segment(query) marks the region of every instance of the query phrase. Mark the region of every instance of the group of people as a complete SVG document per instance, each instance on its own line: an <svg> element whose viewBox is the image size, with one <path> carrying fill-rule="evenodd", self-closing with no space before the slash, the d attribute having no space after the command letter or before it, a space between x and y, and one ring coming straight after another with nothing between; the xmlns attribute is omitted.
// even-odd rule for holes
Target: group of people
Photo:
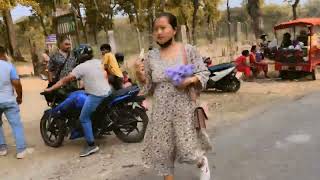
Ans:
<svg viewBox="0 0 320 180"><path fill-rule="evenodd" d="M196 48L188 44L184 44L174 41L178 26L176 17L169 13L162 13L155 20L153 26L153 36L159 47L151 49L145 58L138 59L135 64L136 75L142 94L153 96L153 109L145 136L142 157L145 166L153 168L166 180L174 180L174 162L193 164L200 170L200 180L210 180L210 171L207 158L205 154L212 149L211 143L205 129L196 127L195 110L200 106L196 100L199 96L192 96L190 92L200 92L203 88L204 90L210 74L208 70ZM79 79L83 81L84 91L71 93L66 101L84 99L76 103L81 109L80 120L87 144L80 154L81 158L96 152L100 149L95 143L91 123L90 115L104 98L110 95L112 85L114 89L122 88L124 77L113 54L109 45L101 45L102 60L93 58L93 52L90 46L81 47L78 66L74 56L70 53L71 43L68 38L64 38L59 41L59 51L50 57L48 68L49 72L49 86L45 91L50 92L69 85L74 81ZM12 64L6 62L4 49L0 47L0 116L4 111L14 131L18 154L24 151L26 147L20 118L18 105L22 100L22 93L19 78ZM181 65L186 63L195 65L195 74L184 79L180 85L175 85L165 76L165 70L173 66ZM5 155L7 151L1 127L0 132L0 155ZM54 112L62 115L65 106ZM13 86L16 90L18 97L14 97Z"/></svg>
<svg viewBox="0 0 320 180"><path fill-rule="evenodd" d="M76 52L77 56L77 64L74 63L75 56L70 55L70 40L67 38L61 39L59 52L53 55L49 62L49 76L50 86L44 91L50 92L61 88L70 85L77 80L81 80L84 90L81 90L70 93L67 99L59 105L51 110L51 113L55 116L63 116L69 109L77 109L81 110L80 117L80 121L87 144L84 149L80 153L80 157L84 157L97 152L100 148L95 144L92 127L91 116L101 102L112 93L112 90L117 90L122 89L125 83L124 80L124 75L114 54L111 53L111 46L108 44L101 45L100 49L102 57L101 59L94 59L93 50L89 45L81 45ZM71 135L79 134L76 129Z"/></svg>
<svg viewBox="0 0 320 180"><path fill-rule="evenodd" d="M111 94L111 88L116 90L121 89L124 85L128 86L129 80L127 76L125 79L123 73L115 57L111 52L111 48L109 44L103 44L100 49L102 56L102 61L97 59L93 59L93 51L91 47L87 45L80 46L79 51L80 56L76 58L71 52L71 43L70 39L66 37L62 37L59 41L59 50L50 57L48 61L48 76L49 82L48 87L45 91L49 92L61 88L69 88L78 84L76 81L81 78L84 90L80 90L70 93L66 99L58 106L52 109L50 113L54 116L61 116L69 110L75 108L81 110L80 120L88 146L79 154L82 157L89 155L99 150L98 146L95 145L91 124L91 114L103 99ZM19 106L22 102L22 87L17 73L13 65L7 61L6 49L0 46L0 70L1 74L0 79L0 117L5 114L11 126L15 138L17 150L17 158L23 158L26 154L26 146L24 133L19 112ZM4 136L1 119L0 136L0 155L6 155L8 151ZM12 89L16 90L17 97L16 98Z"/></svg>
<svg viewBox="0 0 320 180"><path fill-rule="evenodd" d="M258 48L256 45L252 45L250 52L249 50L246 50L242 51L241 56L240 56L235 60L237 71L244 73L245 77L245 80L248 80L257 77L261 72L265 72L264 73L265 78L269 78L268 75L268 64L264 62L263 61L264 57L262 53L259 50L258 52Z"/></svg>
<svg viewBox="0 0 320 180"><path fill-rule="evenodd" d="M308 46L308 36L307 31L303 30L301 30L300 33L295 40L290 39L293 38L289 32L284 33L282 42L280 46L281 48L285 48L301 50L302 47L304 46Z"/></svg>

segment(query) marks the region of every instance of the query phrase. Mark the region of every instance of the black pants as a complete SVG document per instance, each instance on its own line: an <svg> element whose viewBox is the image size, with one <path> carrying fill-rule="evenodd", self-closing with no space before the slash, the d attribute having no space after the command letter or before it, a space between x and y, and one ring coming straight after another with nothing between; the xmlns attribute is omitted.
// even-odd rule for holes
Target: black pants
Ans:
<svg viewBox="0 0 320 180"><path fill-rule="evenodd" d="M115 90L118 90L122 89L123 83L123 79L124 78L113 75L109 75L108 78L109 83L112 85Z"/></svg>

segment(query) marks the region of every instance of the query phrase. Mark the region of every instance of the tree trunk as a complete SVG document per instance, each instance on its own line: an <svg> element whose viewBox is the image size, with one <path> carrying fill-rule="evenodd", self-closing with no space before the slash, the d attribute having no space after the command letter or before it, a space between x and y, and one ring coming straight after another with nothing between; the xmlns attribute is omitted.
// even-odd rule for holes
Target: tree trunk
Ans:
<svg viewBox="0 0 320 180"><path fill-rule="evenodd" d="M197 43L196 31L197 23L197 14L199 7L199 0L193 0L194 9L193 13L192 28L192 36L193 44L196 45Z"/></svg>
<svg viewBox="0 0 320 180"><path fill-rule="evenodd" d="M97 46L98 43L97 36L97 30L96 29L98 28L94 27L92 29L93 39L94 37L94 42Z"/></svg>
<svg viewBox="0 0 320 180"><path fill-rule="evenodd" d="M297 18L297 7L300 1L301 0L295 0L295 2L292 6L293 15L293 19L296 20Z"/></svg>
<svg viewBox="0 0 320 180"><path fill-rule="evenodd" d="M254 31L256 39L258 39L263 32L261 27L262 21L262 17L253 17L252 20L252 24Z"/></svg>
<svg viewBox="0 0 320 180"><path fill-rule="evenodd" d="M187 34L188 42L191 42L191 34L189 26L187 17L183 9L184 8L179 8L180 10L181 15L184 21L184 24L186 27Z"/></svg>
<svg viewBox="0 0 320 180"><path fill-rule="evenodd" d="M40 63L39 58L37 54L37 50L35 42L31 43L33 42L29 39L30 50L32 62L33 65L34 75L36 75L36 76L40 75L41 72L45 70L43 69L41 69L41 61Z"/></svg>
<svg viewBox="0 0 320 180"><path fill-rule="evenodd" d="M134 16L131 14L127 15L129 16L129 23L132 24L134 23Z"/></svg>
<svg viewBox="0 0 320 180"><path fill-rule="evenodd" d="M211 36L212 34L211 40L212 38L212 44L213 42L216 38L215 34L216 36L217 27L216 22L212 21L211 20L212 27L211 32L212 30Z"/></svg>
<svg viewBox="0 0 320 180"><path fill-rule="evenodd" d="M105 24L103 27L103 28L106 34L106 42L109 42L109 37L108 33L109 29Z"/></svg>
<svg viewBox="0 0 320 180"><path fill-rule="evenodd" d="M261 35L263 31L261 25L262 27L262 15L261 11L260 2L259 0L248 0L247 8L248 12L252 20L252 25L254 30L255 36L258 39L260 35Z"/></svg>
<svg viewBox="0 0 320 180"><path fill-rule="evenodd" d="M229 0L227 0L227 22L228 36L228 40L230 46L231 44L231 15L229 3Z"/></svg>
<svg viewBox="0 0 320 180"><path fill-rule="evenodd" d="M141 12L140 14L140 9L136 9L135 7L136 21L137 26L139 29L140 32L141 30L140 18Z"/></svg>
<svg viewBox="0 0 320 180"><path fill-rule="evenodd" d="M210 13L207 17L207 26L209 30L206 32L207 39L208 39L211 45L213 42L213 34L212 36L213 31L211 31L212 29L212 25L213 25L211 20L211 16Z"/></svg>
<svg viewBox="0 0 320 180"><path fill-rule="evenodd" d="M148 31L149 31L148 35L149 47L152 47L153 45L153 35L152 37L153 31L153 19L152 15L148 17L149 22L148 25Z"/></svg>
<svg viewBox="0 0 320 180"><path fill-rule="evenodd" d="M43 16L42 15L38 15L40 23L42 27L43 31L45 37L49 36L48 35L44 21Z"/></svg>
<svg viewBox="0 0 320 180"><path fill-rule="evenodd" d="M3 17L6 25L8 38L9 44L9 49L10 53L14 60L23 61L24 59L21 55L21 54L18 48L17 47L16 33L15 31L13 22L12 17L10 11L11 10L3 10Z"/></svg>
<svg viewBox="0 0 320 180"><path fill-rule="evenodd" d="M160 3L160 11L163 12L165 11L166 0L161 0Z"/></svg>

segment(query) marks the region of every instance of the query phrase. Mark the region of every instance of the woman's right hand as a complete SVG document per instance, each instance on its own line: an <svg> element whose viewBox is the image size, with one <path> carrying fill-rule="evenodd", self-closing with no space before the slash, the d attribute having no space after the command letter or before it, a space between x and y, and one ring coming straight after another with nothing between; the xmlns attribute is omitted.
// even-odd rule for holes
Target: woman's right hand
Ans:
<svg viewBox="0 0 320 180"><path fill-rule="evenodd" d="M135 66L136 76L138 80L139 81L143 83L143 81L144 83L146 79L145 77L144 64L142 60L143 59L137 59L135 62Z"/></svg>
<svg viewBox="0 0 320 180"><path fill-rule="evenodd" d="M137 59L135 62L135 68L137 72L139 71L143 71L144 66L143 61L142 59Z"/></svg>

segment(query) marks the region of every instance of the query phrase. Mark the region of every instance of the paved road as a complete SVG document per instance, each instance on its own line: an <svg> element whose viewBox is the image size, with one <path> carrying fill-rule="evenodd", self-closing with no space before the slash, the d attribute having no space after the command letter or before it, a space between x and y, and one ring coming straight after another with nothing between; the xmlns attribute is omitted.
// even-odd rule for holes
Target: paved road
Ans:
<svg viewBox="0 0 320 180"><path fill-rule="evenodd" d="M218 180L320 180L320 123L320 93L316 93L302 98L295 101L281 104L268 109L249 119L233 127L219 129L215 139L215 146L216 154L209 154L209 161L216 166L212 173L213 179ZM188 166L178 166L176 173L178 180L194 180L198 179L198 172L195 168ZM162 178L146 174L142 177L137 177L133 179L146 180L157 180Z"/></svg>

